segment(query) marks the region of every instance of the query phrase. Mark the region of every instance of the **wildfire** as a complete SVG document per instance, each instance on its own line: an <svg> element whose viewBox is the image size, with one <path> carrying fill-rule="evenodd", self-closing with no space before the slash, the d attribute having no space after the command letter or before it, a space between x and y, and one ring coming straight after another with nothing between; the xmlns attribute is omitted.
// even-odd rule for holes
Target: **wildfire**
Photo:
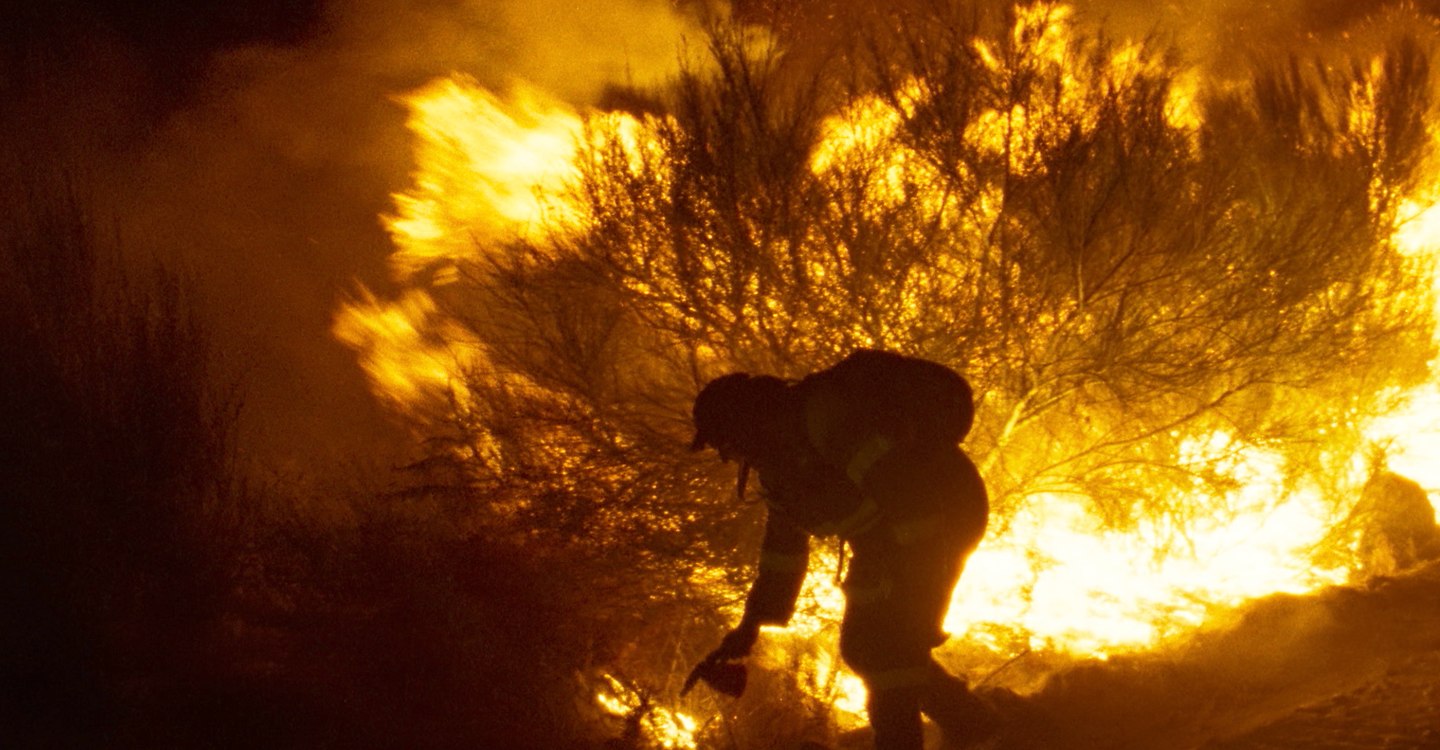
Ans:
<svg viewBox="0 0 1440 750"><path fill-rule="evenodd" d="M1369 440L1386 447L1386 459L1392 469L1415 480L1428 490L1440 487L1440 466L1433 458L1433 447L1440 444L1440 382L1433 377L1429 383L1402 396L1400 405L1391 413L1374 421L1366 432ZM1394 241L1409 256L1424 259L1434 267L1440 269L1440 190L1440 177L1437 182L1422 189L1419 196L1403 202L1398 212ZM1433 276L1432 287L1440 301L1440 271ZM1436 521L1440 524L1440 503L1433 503L1436 508ZM1440 302L1436 301L1435 318L1440 321ZM1440 343L1440 327L1436 328L1437 343ZM1431 362L1432 373L1436 365Z"/></svg>
<svg viewBox="0 0 1440 750"><path fill-rule="evenodd" d="M1287 486L1282 457L1259 446L1237 445L1228 433L1186 436L1182 459L1222 470L1236 489L1190 503L1207 514L1181 529L1162 519L1139 519L1133 528L1118 531L1099 522L1082 496L1051 493L1030 497L976 553L955 595L947 628L971 646L1007 656L1029 649L1097 658L1154 646L1203 624L1213 612L1273 592L1301 593L1346 580L1346 566L1316 567L1311 554L1345 510L1315 488ZM417 146L414 184L396 197L397 213L385 221L396 246L391 265L406 291L393 302L366 293L338 311L334 335L357 351L376 391L402 411L418 411L438 393L456 393L468 354L456 351L464 330L444 316L431 293L452 279L456 264L498 246L496 238L536 238L567 230L581 219L568 194L587 135L593 128L617 134L634 159L642 159L652 135L641 121L625 115L582 113L522 84L500 97L461 75L436 81L405 98ZM851 159L874 165L870 194L888 201L927 200L937 213L971 212L957 221L985 222L999 200L957 207L949 196L914 192L935 168L902 147L895 136L910 107L923 103L923 88L917 80L908 87L913 102L898 109L877 99L856 100L825 122L809 168L820 177ZM1370 426L1368 436L1389 445L1390 465L1432 487L1440 486L1440 474L1416 448L1440 433L1440 390L1411 393L1406 409ZM1037 102L982 114L964 133L976 148L1011 154L1023 172L1035 157L1019 134L1047 126L1050 105L1084 111L1090 104L1068 90L1048 104ZM814 605L787 631L766 636L777 654L833 631L844 600L834 581L835 558L819 555L803 596ZM698 724L692 715L651 704L631 687L609 677L597 700L615 715L644 715L645 731L666 748L694 746ZM1040 3L1020 13L1011 43L1037 50L1044 63L1064 67L1075 53L1069 34L1072 16L1066 7ZM864 687L835 661L833 650L807 655L812 693L825 689L843 724L863 718ZM1440 207L1417 197L1403 206L1394 240L1418 258L1440 252ZM1170 92L1167 118L1179 129L1198 127L1197 78L1188 72ZM1134 47L1123 47L1113 54L1108 76L1144 75ZM986 66L1005 66L1005 54L993 44L977 41L975 50ZM1364 481L1357 465L1354 485Z"/></svg>
<svg viewBox="0 0 1440 750"><path fill-rule="evenodd" d="M651 701L639 691L611 675L603 675L603 688L596 694L596 699L601 708L612 715L639 722L646 736L667 750L693 748L696 744L695 735L700 725L695 718L688 714L663 707L651 705Z"/></svg>

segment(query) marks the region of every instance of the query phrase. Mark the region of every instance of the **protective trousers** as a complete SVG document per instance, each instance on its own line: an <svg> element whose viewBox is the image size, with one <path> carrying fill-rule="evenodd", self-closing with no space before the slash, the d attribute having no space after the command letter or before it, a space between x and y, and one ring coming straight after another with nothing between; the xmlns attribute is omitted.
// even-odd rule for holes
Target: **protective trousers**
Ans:
<svg viewBox="0 0 1440 750"><path fill-rule="evenodd" d="M895 533L895 528L879 529L872 539L856 540L852 545L854 555L844 584L846 609L841 629L840 652L847 663L868 686L868 707L876 750L922 750L922 711L942 729L947 745L961 747L963 743L984 738L995 731L995 719L984 703L970 692L964 681L946 672L930 654L948 638L942 627L950 600L968 557L978 544L985 526L983 499L978 514L973 511L935 520L935 528L915 536Z"/></svg>

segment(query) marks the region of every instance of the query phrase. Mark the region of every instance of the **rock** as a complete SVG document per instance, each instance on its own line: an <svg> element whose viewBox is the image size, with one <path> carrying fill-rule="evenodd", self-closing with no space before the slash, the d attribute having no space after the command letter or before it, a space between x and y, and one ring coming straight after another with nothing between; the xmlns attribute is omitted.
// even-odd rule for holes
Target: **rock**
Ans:
<svg viewBox="0 0 1440 750"><path fill-rule="evenodd" d="M1440 530L1435 521L1435 510L1425 490L1418 483L1389 471L1379 473L1367 483L1351 516L1351 521L1359 531L1357 549L1359 572L1366 578L1390 576L1440 556Z"/></svg>

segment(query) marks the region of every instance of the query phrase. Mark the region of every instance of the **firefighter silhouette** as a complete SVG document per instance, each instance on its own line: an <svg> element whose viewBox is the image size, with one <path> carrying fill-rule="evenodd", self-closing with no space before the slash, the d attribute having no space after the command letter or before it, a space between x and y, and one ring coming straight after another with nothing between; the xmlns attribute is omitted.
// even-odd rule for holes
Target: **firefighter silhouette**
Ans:
<svg viewBox="0 0 1440 750"><path fill-rule="evenodd" d="M934 660L930 651L948 639L943 624L953 588L987 528L988 504L984 482L958 444L974 416L969 387L958 374L933 362L863 349L833 367L792 383L771 376L733 373L708 382L692 407L696 431L691 450L714 448L723 460L740 462L740 494L750 470L756 473L768 511L757 574L749 592L741 620L690 675L685 690L701 679L719 691L737 696L744 688L743 660L750 652L761 626L788 623L806 572L810 537L839 536L852 555L842 587L846 599L839 654L868 687L867 707L877 750L919 750L922 746L922 712L940 727L947 748L985 745L997 732L998 719L984 702Z"/></svg>

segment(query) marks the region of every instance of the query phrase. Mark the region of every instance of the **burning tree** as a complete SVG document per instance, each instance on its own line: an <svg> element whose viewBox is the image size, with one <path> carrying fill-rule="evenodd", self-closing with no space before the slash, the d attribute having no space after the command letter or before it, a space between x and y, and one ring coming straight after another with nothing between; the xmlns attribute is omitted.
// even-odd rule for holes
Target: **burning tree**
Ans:
<svg viewBox="0 0 1440 750"><path fill-rule="evenodd" d="M1187 539L1198 520L1238 512L1241 502L1272 508L1303 483L1330 489L1327 502L1343 506L1368 420L1428 373L1434 319L1427 266L1392 238L1407 201L1421 192L1432 149L1430 47L1402 36L1362 58L1258 61L1249 80L1200 83L1196 72L1157 41L1119 42L1079 22L1064 5L1042 4L981 13L936 6L879 17L863 43L821 64L792 58L733 27L713 28L707 64L689 66L666 92L626 97L631 109L564 118L533 92L503 122L493 115L504 102L460 78L436 84L412 98L419 129L440 128L392 227L402 247L395 260L412 295L388 310L374 299L353 304L336 327L405 410L421 417L442 461L490 498L484 518L493 531L584 555L629 617L658 608L654 590L713 601L734 596L752 549L754 512L721 499L733 489L713 461L685 456L689 401L705 379L736 368L796 377L863 345L893 349L953 364L977 385L979 419L966 447L981 465L1002 521L1033 511L1038 498L1079 497L1105 527L1147 526L1167 544ZM488 121L519 127L538 162L502 175L498 155L470 151L463 135L481 110ZM1259 499L1237 495L1260 454L1272 481ZM384 359L395 333L409 344L400 362ZM382 313L401 315L399 327L382 325Z"/></svg>

